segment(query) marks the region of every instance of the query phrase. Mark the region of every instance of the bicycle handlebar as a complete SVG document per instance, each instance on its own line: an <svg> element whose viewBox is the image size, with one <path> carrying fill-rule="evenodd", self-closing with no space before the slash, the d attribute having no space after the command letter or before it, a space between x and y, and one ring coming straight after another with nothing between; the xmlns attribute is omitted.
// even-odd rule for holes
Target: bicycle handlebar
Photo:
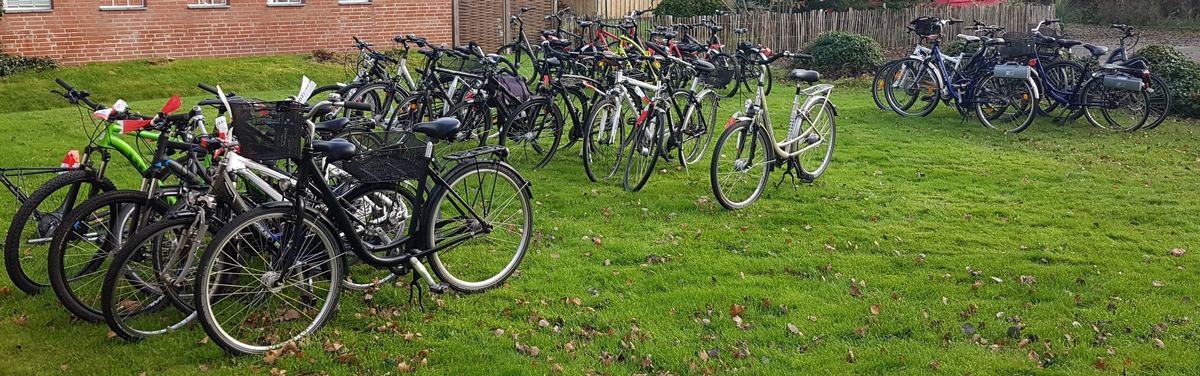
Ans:
<svg viewBox="0 0 1200 376"><path fill-rule="evenodd" d="M86 91L79 91L60 78L56 78L55 80L57 84L64 88L68 92L64 93L57 93L59 94L74 104L81 101L82 102L93 110L99 110L105 107L86 98L91 94Z"/></svg>

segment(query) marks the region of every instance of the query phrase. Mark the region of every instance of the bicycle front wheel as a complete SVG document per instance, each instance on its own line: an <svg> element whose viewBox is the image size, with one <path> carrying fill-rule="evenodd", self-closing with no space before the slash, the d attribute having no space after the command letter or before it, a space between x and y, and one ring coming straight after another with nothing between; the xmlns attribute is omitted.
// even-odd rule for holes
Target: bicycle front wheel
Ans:
<svg viewBox="0 0 1200 376"><path fill-rule="evenodd" d="M120 249L126 239L130 238L140 229L157 220L170 210L169 204L157 197L148 199L146 191L124 190L97 195L63 217L63 225L58 228L50 244L48 260L48 271L52 288L63 306L73 315L89 322L101 322L104 318L100 302L104 277L110 264L110 257Z"/></svg>
<svg viewBox="0 0 1200 376"><path fill-rule="evenodd" d="M240 355L260 354L300 339L318 330L335 313L340 292L343 269L342 251L335 233L310 213L294 219L291 206L253 209L237 217L220 230L206 249L199 265L195 293L198 318L209 338L229 353ZM294 261L287 265L279 265L286 255Z"/></svg>
<svg viewBox="0 0 1200 376"><path fill-rule="evenodd" d="M1172 95L1165 81L1155 74L1150 74L1150 86L1147 93L1148 97L1148 108L1149 114L1147 123L1141 128L1147 130L1157 128L1166 118L1170 114L1172 103Z"/></svg>
<svg viewBox="0 0 1200 376"><path fill-rule="evenodd" d="M922 60L913 58L906 58L899 62L899 71L893 75L893 82L884 88L889 107L899 115L911 117L925 116L932 112L938 104L942 87L940 76L933 65L929 64Z"/></svg>
<svg viewBox="0 0 1200 376"><path fill-rule="evenodd" d="M737 122L725 130L718 139L710 167L710 182L716 199L724 208L732 210L747 207L757 200L765 189L773 160L774 152L770 147L770 140L752 121L747 120Z"/></svg>
<svg viewBox="0 0 1200 376"><path fill-rule="evenodd" d="M189 253L193 244L207 244L209 233L197 234L194 227L196 216L189 215L156 222L135 234L115 256L105 276L101 296L101 305L106 323L113 332L127 341L136 341L152 336L178 329L191 322L194 317L192 288L194 284L192 278L200 255Z"/></svg>
<svg viewBox="0 0 1200 376"><path fill-rule="evenodd" d="M402 185L389 183L359 185L342 197L347 213L359 221L359 235L369 251L378 252L390 250L386 256L392 256L405 250L398 246L408 233L413 215L413 204L415 200L412 193ZM352 255L348 254L342 286L347 290L363 291L389 284L398 277L386 269L380 269L364 263Z"/></svg>
<svg viewBox="0 0 1200 376"><path fill-rule="evenodd" d="M536 97L525 102L514 109L511 116L503 127L503 133L500 137L499 144L508 147L509 153L508 161L519 166L529 166L535 169L543 167L552 159L561 141L564 125L564 119L558 107L549 97Z"/></svg>
<svg viewBox="0 0 1200 376"><path fill-rule="evenodd" d="M528 182L507 164L490 160L479 160L457 166L447 174L446 185L435 187L428 203L432 209L422 225L428 235L428 246L440 249L429 256L429 262L434 274L454 290L466 293L477 293L499 286L515 272L528 249L533 229L532 205Z"/></svg>
<svg viewBox="0 0 1200 376"><path fill-rule="evenodd" d="M973 97L976 113L983 125L1010 134L1018 133L1024 130L1032 123L1038 106L1035 90L1028 80L998 77L989 75L978 84Z"/></svg>
<svg viewBox="0 0 1200 376"><path fill-rule="evenodd" d="M654 171L655 165L663 151L662 143L666 129L665 128L664 114L658 112L654 110L647 110L652 112L639 124L635 124L632 129L632 133L626 140L628 144L625 148L626 163L625 170L624 188L629 191L639 191L645 184Z"/></svg>
<svg viewBox="0 0 1200 376"><path fill-rule="evenodd" d="M63 173L51 179L36 189L16 212L8 229L3 249L5 268L8 276L15 286L29 295L38 294L43 288L51 286L47 270L48 248L53 235L66 214L89 198L102 192L108 192L116 189L113 183L105 178L97 176L96 172L91 170L80 170Z"/></svg>
<svg viewBox="0 0 1200 376"><path fill-rule="evenodd" d="M606 180L614 175L619 168L622 155L622 147L626 142L627 133L625 124L636 120L633 109L628 106L622 106L618 100L606 99L594 105L585 123L584 140L582 155L585 172L590 180L594 182Z"/></svg>

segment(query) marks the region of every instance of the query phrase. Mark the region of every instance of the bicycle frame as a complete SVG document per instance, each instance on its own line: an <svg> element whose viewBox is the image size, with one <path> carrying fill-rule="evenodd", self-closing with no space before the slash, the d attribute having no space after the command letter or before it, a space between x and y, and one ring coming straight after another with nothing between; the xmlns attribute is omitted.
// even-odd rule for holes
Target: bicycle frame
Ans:
<svg viewBox="0 0 1200 376"><path fill-rule="evenodd" d="M735 114L730 120L727 127L739 121L750 121L758 131L766 134L773 151L777 158L775 163L787 159L793 158L807 151L822 145L828 141L823 139L793 151L783 149L793 144L799 145L802 141L806 141L813 132L811 128L807 129L792 139L777 141L773 130L773 126L768 108L765 104L766 96L763 82L766 78L766 73L760 73L760 79L754 101L747 100L747 107L746 111L750 116ZM796 122L812 122L807 114L818 101L824 101L829 102L828 94L835 86L827 84L814 85L803 89L801 84L797 84L796 92L793 102L789 122L793 127ZM818 119L824 113L825 109L823 105L821 109L817 114ZM799 103L802 97L806 98L804 104Z"/></svg>

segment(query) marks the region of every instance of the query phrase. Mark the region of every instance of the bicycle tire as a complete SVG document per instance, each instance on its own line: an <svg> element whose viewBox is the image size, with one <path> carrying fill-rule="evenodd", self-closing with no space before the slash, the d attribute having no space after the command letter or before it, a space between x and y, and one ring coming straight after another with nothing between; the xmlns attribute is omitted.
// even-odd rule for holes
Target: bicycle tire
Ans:
<svg viewBox="0 0 1200 376"><path fill-rule="evenodd" d="M885 110L891 110L886 100L886 95L881 98L881 93L886 85L890 84L891 80L887 78L896 75L893 71L897 67L900 60L893 60L887 62L879 68L873 78L871 90L872 98L878 109Z"/></svg>
<svg viewBox="0 0 1200 376"><path fill-rule="evenodd" d="M1058 92L1066 93L1066 99L1071 100L1079 97L1074 91L1082 92L1080 83L1083 78L1085 68L1079 63L1068 60L1059 60L1044 65L1043 69L1045 76L1035 81L1041 85L1038 91L1042 94L1037 108L1038 115L1056 117L1055 112L1070 107L1070 103L1062 103L1055 99L1049 94L1051 90Z"/></svg>
<svg viewBox="0 0 1200 376"><path fill-rule="evenodd" d="M741 83L737 80L738 64L734 57L726 53L721 52L709 59L709 61L716 69L716 73L725 70L729 71L730 77L730 81L724 85L713 89L720 95L725 98L732 98L737 92Z"/></svg>
<svg viewBox="0 0 1200 376"><path fill-rule="evenodd" d="M709 148L715 128L717 112L719 108L719 94L710 90L705 90L694 96L691 91L681 90L674 94L675 102L688 104L683 109L683 114L678 115L680 119L677 133L679 152L682 164L689 165L698 162ZM681 98L684 102L679 102Z"/></svg>
<svg viewBox="0 0 1200 376"><path fill-rule="evenodd" d="M396 126L395 122L398 117L394 116L403 107L400 107L401 102L408 98L409 94L398 85L391 82L377 82L360 86L345 100L349 102L368 103L372 105L372 110L349 110L345 111L345 116L358 116L374 120L381 128L392 129Z"/></svg>
<svg viewBox="0 0 1200 376"><path fill-rule="evenodd" d="M194 239L178 238L172 243L166 243L164 237L167 233L188 234L195 222L196 215L184 215L155 222L134 234L113 257L112 263L105 274L100 303L105 321L113 333L130 342L135 342L151 336L163 334L182 328L194 319L192 281L178 282L165 280L166 275L174 277L192 275L198 262L192 263L193 270L168 269L166 261L172 253L181 251L180 247L189 245ZM207 235L214 234L209 230ZM152 246L146 242L154 242Z"/></svg>
<svg viewBox="0 0 1200 376"><path fill-rule="evenodd" d="M98 176L94 170L87 169L63 173L51 179L36 189L17 210L7 231L3 249L5 269L9 278L17 288L29 295L37 295L42 289L50 286L46 263L48 252L44 247L26 248L31 240L51 238L63 215L97 193L113 191L117 187L107 178ZM61 207L68 202L52 204L57 209L45 211L48 215L38 219L35 215L41 205L65 187L69 190L61 192L65 197L76 184L79 184L76 195L83 193L84 197L76 197L68 208ZM32 229L26 231L30 224L34 225ZM36 244L49 244L48 240Z"/></svg>
<svg viewBox="0 0 1200 376"><path fill-rule="evenodd" d="M1038 101L1034 87L1028 80L999 77L987 74L979 81L972 96L976 115L984 126L1001 131L1006 134L1014 134L1022 132L1032 123L1037 111Z"/></svg>
<svg viewBox="0 0 1200 376"><path fill-rule="evenodd" d="M819 147L800 153L797 157L800 170L800 179L810 182L820 177L827 169L834 153L836 138L836 122L833 104L826 98L821 98L809 110L809 115L816 113L815 118L804 116L814 133L815 139L810 136L806 143L811 144L815 142L821 142L827 145L823 148ZM798 136L799 132L794 133L790 131L788 140ZM815 164L815 168L809 167Z"/></svg>
<svg viewBox="0 0 1200 376"><path fill-rule="evenodd" d="M564 125L564 120L558 106L548 97L535 97L519 105L511 112L512 116L504 124L498 142L500 146L506 146L509 150L507 161L512 164L520 166L530 166L534 169L539 169L548 164L555 154L561 141Z"/></svg>
<svg viewBox="0 0 1200 376"><path fill-rule="evenodd" d="M1164 122L1166 118L1170 115L1172 103L1172 94L1168 85L1157 74L1150 74L1151 83L1150 88L1154 90L1148 94L1148 102L1151 120L1147 120L1146 124L1140 128L1144 130L1151 130L1156 128Z"/></svg>
<svg viewBox="0 0 1200 376"><path fill-rule="evenodd" d="M919 70L910 75L906 71L896 80L899 84L885 86L885 92L889 105L893 111L902 116L911 117L921 117L926 116L934 110L940 101L940 94L942 90L942 83L933 66L924 60L912 58L906 58L901 61L902 66L921 66ZM900 102L896 95L898 91L906 95L904 102ZM923 106L914 111L910 111L917 102L924 102Z"/></svg>
<svg viewBox="0 0 1200 376"><path fill-rule="evenodd" d="M626 141L630 144L625 148L627 152L624 185L625 190L635 192L642 189L654 171L655 166L663 151L663 140L666 134L664 114L653 110L641 123L631 128L632 133Z"/></svg>
<svg viewBox="0 0 1200 376"><path fill-rule="evenodd" d="M529 247L534 226L532 205L528 182L508 164L494 160L478 159L455 167L447 173L446 184L435 186L428 203L432 209L424 221L429 249L446 245L446 235L475 231L480 225L484 228L482 236L473 236L446 249L430 254L428 261L435 275L453 289L465 293L478 293L500 286L516 271ZM485 217L482 224L463 214L463 207L470 208ZM492 262L503 267L498 268L488 267ZM519 220L523 223L512 223Z"/></svg>
<svg viewBox="0 0 1200 376"><path fill-rule="evenodd" d="M1104 129L1116 131L1135 131L1146 123L1149 114L1147 110L1148 96L1145 91L1129 91L1103 86L1103 78L1097 77L1089 80L1083 87L1081 95L1085 104L1084 113L1086 117L1094 126ZM1099 112L1099 116L1094 112Z"/></svg>
<svg viewBox="0 0 1200 376"><path fill-rule="evenodd" d="M198 268L195 305L199 321L209 338L228 353L236 355L252 355L283 347L286 343L299 340L319 329L335 314L342 284L343 257L336 232L309 211L297 220L305 229L291 228L287 231L305 231L310 235L304 245L309 247L301 251L313 261L297 259L297 263L306 266L302 271L295 284L265 288L263 280L273 285L283 279L282 273L268 270L271 254L279 255L278 243L268 239L285 232L282 226L296 225L288 220L292 215L292 207L286 203L267 208L257 208L237 216L220 230L206 248ZM239 297L251 297L258 306L267 308L245 313L246 304ZM285 291L297 290L301 298L282 296ZM264 270L258 276L240 270ZM309 306L298 310L290 301ZM269 306L275 300L283 301L278 307ZM239 288L221 286L235 286L244 281L246 285ZM240 324L252 327L247 329L232 326ZM324 297L319 305L311 302ZM262 236L261 231L268 231L269 237ZM236 312L224 311L227 306ZM314 267L305 262L318 263Z"/></svg>
<svg viewBox="0 0 1200 376"><path fill-rule="evenodd" d="M409 221L413 220L415 196L403 184L395 183L360 184L341 197L347 205L343 205L348 214L362 222L360 236L368 251L375 252L390 250L386 256L393 256L406 250L397 247L399 241L408 235ZM342 289L354 291L365 291L389 284L399 277L386 269L380 269L366 264L348 252L343 274ZM388 192L389 196L380 196L381 192Z"/></svg>
<svg viewBox="0 0 1200 376"><path fill-rule="evenodd" d="M622 146L626 143L625 139L628 134L625 129L627 122L636 119L633 114L633 109L625 106L620 106L619 102L612 99L604 99L593 106L585 124L584 141L581 153L585 172L590 181L597 182L606 180L614 175L619 168L623 153ZM622 111L616 111L619 105Z"/></svg>
<svg viewBox="0 0 1200 376"><path fill-rule="evenodd" d="M760 198L765 189L775 155L768 147L770 141L765 133L758 129L752 120L741 120L728 127L717 140L710 167L710 183L716 200L726 209L733 210L747 207ZM734 187L749 182L754 182L754 188L748 192L742 192ZM762 160L756 164L753 159L760 152ZM749 152L744 158L743 152Z"/></svg>
<svg viewBox="0 0 1200 376"><path fill-rule="evenodd" d="M137 231L170 211L170 205L159 198L165 196L148 197L147 192L136 190L119 190L98 195L86 201L63 218L63 223L74 224L70 226L60 226L52 239L47 260L51 287L60 301L70 314L89 322L100 322L104 319L100 302L102 283L107 267L106 259L119 250L124 240L133 236ZM94 236L98 242L94 248L85 244L90 244L83 235ZM97 228L95 235L90 235L93 227ZM101 217L101 215L113 215L113 217Z"/></svg>

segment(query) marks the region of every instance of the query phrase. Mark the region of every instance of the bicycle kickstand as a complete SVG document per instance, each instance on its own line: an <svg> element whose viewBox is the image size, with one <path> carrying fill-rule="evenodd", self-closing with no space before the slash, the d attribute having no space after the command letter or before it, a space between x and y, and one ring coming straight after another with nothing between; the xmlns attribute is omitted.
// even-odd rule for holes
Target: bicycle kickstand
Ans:
<svg viewBox="0 0 1200 376"><path fill-rule="evenodd" d="M412 279L409 285L409 302L411 305L415 293L418 306L422 312L425 312L425 308L423 302L423 290L420 285L420 277L417 273L413 273Z"/></svg>
<svg viewBox="0 0 1200 376"><path fill-rule="evenodd" d="M798 187L798 184L796 184L798 167L794 158L789 158L786 163L787 167L777 183L775 185L776 190L783 183L786 178L790 177L792 182L792 186L794 189Z"/></svg>

